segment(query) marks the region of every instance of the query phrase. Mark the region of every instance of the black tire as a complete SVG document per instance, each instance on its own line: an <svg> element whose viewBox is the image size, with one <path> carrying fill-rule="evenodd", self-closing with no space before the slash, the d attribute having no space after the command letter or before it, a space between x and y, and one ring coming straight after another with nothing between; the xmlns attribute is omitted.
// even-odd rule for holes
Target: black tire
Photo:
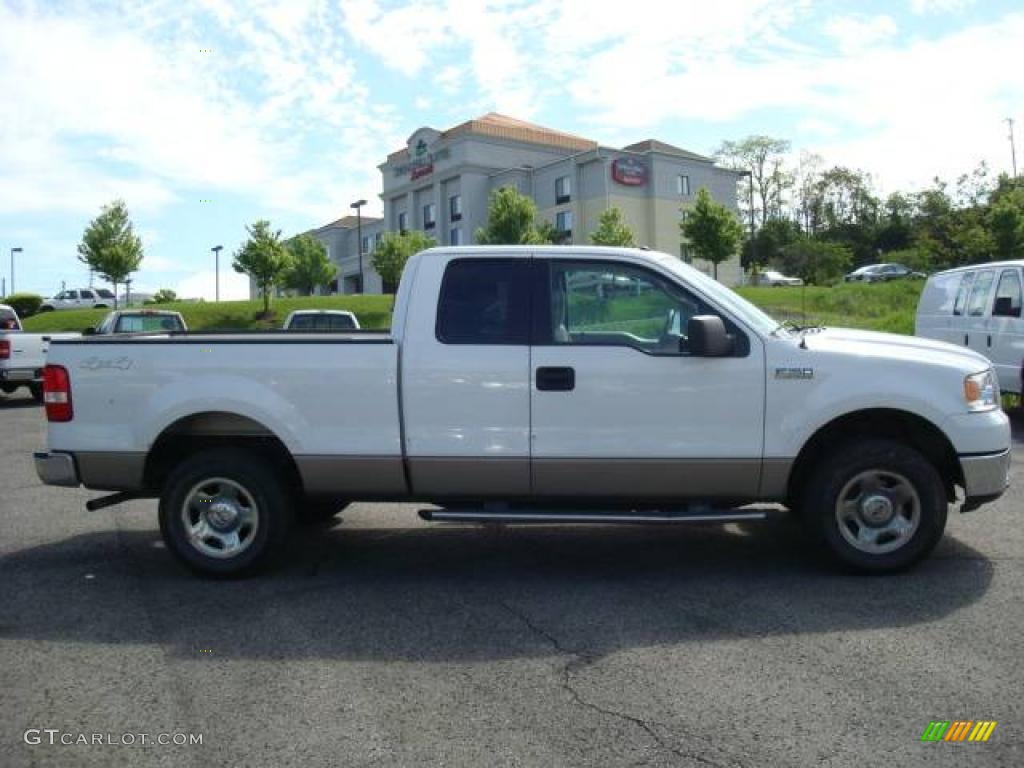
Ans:
<svg viewBox="0 0 1024 768"><path fill-rule="evenodd" d="M296 508L296 518L300 523L311 525L326 522L336 517L351 503L347 500L313 497L306 497Z"/></svg>
<svg viewBox="0 0 1024 768"><path fill-rule="evenodd" d="M35 401L40 404L44 403L44 392L42 384L30 384L29 389L32 396Z"/></svg>
<svg viewBox="0 0 1024 768"><path fill-rule="evenodd" d="M814 469L804 486L798 506L804 523L814 539L825 546L838 561L851 568L866 573L887 573L906 569L930 554L942 537L947 519L948 503L942 481L934 466L918 451L899 442L883 439L858 439L844 444L827 456ZM875 541L861 541L861 527L868 539L875 536ZM841 498L847 501L840 511ZM892 516L885 522L886 512Z"/></svg>
<svg viewBox="0 0 1024 768"><path fill-rule="evenodd" d="M292 508L285 484L272 463L257 452L235 449L211 449L196 454L185 460L172 471L165 484L159 503L159 522L165 544L174 555L195 572L212 577L238 577L252 574L271 563L284 547L292 520ZM196 543L186 530L185 515L195 516L194 524L199 524L198 505L194 503L185 509L187 499L196 500L203 481L208 481L207 492L215 491L214 500L234 493L243 497L234 510L244 510L247 518L256 522L248 526L244 523L237 526L236 537L246 545L235 555L212 555L217 549L214 544L231 531L216 531L212 517L204 517L210 536Z"/></svg>

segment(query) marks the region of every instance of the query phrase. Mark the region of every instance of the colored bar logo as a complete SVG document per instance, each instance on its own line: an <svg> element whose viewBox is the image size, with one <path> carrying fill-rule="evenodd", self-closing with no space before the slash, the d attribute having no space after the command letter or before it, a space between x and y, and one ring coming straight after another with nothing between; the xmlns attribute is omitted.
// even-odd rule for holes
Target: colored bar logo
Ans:
<svg viewBox="0 0 1024 768"><path fill-rule="evenodd" d="M923 732L920 741L925 742L936 742L940 741L955 742L967 741L972 742L983 742L988 741L998 721L931 721Z"/></svg>

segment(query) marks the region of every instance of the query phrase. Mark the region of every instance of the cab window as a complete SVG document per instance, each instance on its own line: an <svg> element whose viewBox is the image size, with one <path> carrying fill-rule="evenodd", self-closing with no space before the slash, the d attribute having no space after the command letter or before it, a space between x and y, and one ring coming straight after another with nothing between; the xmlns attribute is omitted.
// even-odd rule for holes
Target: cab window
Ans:
<svg viewBox="0 0 1024 768"><path fill-rule="evenodd" d="M557 345L630 347L652 355L681 355L686 353L686 328L691 317L702 314L716 314L705 302L657 274L642 268L620 263L551 260L548 264L548 297L545 326L538 335L544 342Z"/></svg>
<svg viewBox="0 0 1024 768"><path fill-rule="evenodd" d="M1021 281L1017 269L1009 269L1002 272L998 283L992 312L993 316L1014 317L1021 318L1022 298Z"/></svg>
<svg viewBox="0 0 1024 768"><path fill-rule="evenodd" d="M970 316L984 316L988 301L995 273L991 270L981 270L978 274L971 292L968 311Z"/></svg>
<svg viewBox="0 0 1024 768"><path fill-rule="evenodd" d="M974 281L975 275L972 271L964 274L958 290L954 306L953 315L961 315L965 314L969 294Z"/></svg>
<svg viewBox="0 0 1024 768"><path fill-rule="evenodd" d="M444 344L502 345L528 345L530 334L530 283L531 261L527 259L473 259L455 259L447 265L441 288L435 332L437 339Z"/></svg>

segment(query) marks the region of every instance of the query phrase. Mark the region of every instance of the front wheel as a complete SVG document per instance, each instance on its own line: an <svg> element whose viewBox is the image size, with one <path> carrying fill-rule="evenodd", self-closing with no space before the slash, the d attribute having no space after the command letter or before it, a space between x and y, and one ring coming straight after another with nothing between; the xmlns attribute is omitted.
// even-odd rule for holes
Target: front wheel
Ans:
<svg viewBox="0 0 1024 768"><path fill-rule="evenodd" d="M948 504L941 479L933 465L915 449L897 442L879 439L862 439L848 443L834 452L816 467L804 490L800 507L809 530L841 562L857 570L872 573L894 572L909 567L928 555L942 537L946 524Z"/></svg>
<svg viewBox="0 0 1024 768"><path fill-rule="evenodd" d="M174 555L196 572L216 578L247 575L267 565L283 547L291 523L292 511L285 487L274 466L258 453L233 449L216 449L200 452L182 462L169 476L160 499L159 514L161 531L166 545Z"/></svg>

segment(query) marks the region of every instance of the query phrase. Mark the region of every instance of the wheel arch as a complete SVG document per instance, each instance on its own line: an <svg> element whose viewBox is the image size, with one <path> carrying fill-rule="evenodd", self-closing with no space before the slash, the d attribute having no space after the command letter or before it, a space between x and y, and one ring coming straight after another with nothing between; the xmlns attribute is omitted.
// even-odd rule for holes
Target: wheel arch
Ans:
<svg viewBox="0 0 1024 768"><path fill-rule="evenodd" d="M950 440L940 428L926 418L905 410L889 408L873 408L853 411L837 417L820 427L802 447L793 465L787 484L787 498L792 506L808 476L835 448L857 438L887 438L897 440L916 449L930 461L939 473L950 502L956 499L955 486L964 484L961 467L955 450Z"/></svg>
<svg viewBox="0 0 1024 768"><path fill-rule="evenodd" d="M181 417L164 428L153 444L147 455L143 475L145 487L160 491L169 473L182 461L196 452L218 447L247 449L266 456L276 466L283 467L285 483L301 491L302 479L292 455L284 443L272 430L253 418L226 411L206 411Z"/></svg>

